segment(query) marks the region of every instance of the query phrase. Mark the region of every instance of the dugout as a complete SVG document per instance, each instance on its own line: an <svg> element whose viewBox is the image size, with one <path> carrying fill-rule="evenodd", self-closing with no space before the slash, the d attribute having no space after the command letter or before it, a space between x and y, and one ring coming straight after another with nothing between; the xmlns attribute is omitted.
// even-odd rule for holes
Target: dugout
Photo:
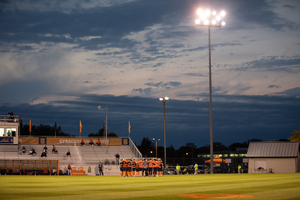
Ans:
<svg viewBox="0 0 300 200"><path fill-rule="evenodd" d="M59 175L59 160L45 159L42 160L38 159L0 159L0 174L3 175Z"/></svg>
<svg viewBox="0 0 300 200"><path fill-rule="evenodd" d="M252 142L249 144L248 153L247 151L248 163L249 173L294 173L299 172L299 142Z"/></svg>

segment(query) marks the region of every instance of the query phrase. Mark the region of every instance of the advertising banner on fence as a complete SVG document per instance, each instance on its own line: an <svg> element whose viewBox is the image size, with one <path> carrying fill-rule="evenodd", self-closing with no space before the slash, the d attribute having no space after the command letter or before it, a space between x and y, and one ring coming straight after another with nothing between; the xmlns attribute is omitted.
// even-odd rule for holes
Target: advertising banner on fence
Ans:
<svg viewBox="0 0 300 200"><path fill-rule="evenodd" d="M94 143L95 146L96 144L97 138L62 138L46 137L20 137L19 140L19 144L43 144L62 145L75 145L73 144L80 145L80 144L81 139L85 140L84 141L85 145L89 145L89 141L92 139L92 140ZM107 144L108 145L129 145L128 140L128 138L124 139L126 138L107 138L107 140L106 142L106 138L99 138L102 146Z"/></svg>
<svg viewBox="0 0 300 200"><path fill-rule="evenodd" d="M13 140L14 141L13 137L0 137L0 144L13 144Z"/></svg>

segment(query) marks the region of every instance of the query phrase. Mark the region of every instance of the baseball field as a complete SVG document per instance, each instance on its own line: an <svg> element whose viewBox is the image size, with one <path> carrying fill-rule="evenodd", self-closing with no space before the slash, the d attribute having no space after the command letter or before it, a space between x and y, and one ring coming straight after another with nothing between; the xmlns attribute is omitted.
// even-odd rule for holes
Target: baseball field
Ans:
<svg viewBox="0 0 300 200"><path fill-rule="evenodd" d="M97 199L122 199L153 200L158 199L162 200L167 199L167 200L212 199L260 199L264 200L285 199L300 199L300 173L294 173L292 174L237 174L177 175L168 175L161 177L130 177L108 176L34 176L4 175L0 176L0 199L31 199L29 200L39 199L48 200L46 199L65 200L86 199L90 200Z"/></svg>

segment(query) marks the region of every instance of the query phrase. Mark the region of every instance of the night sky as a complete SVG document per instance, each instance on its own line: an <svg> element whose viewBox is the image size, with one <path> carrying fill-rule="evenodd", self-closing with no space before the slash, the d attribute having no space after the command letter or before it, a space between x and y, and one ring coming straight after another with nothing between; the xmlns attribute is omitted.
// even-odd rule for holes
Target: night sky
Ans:
<svg viewBox="0 0 300 200"><path fill-rule="evenodd" d="M253 138L258 138L264 141L288 139L294 130L300 129L300 1L252 0L224 0L220 1L182 0L76 0L62 1L58 0L38 1L33 0L7 1L1 0L0 8L0 114L5 115L11 110L28 124L30 119L33 125L54 125L55 119L58 126L71 135L79 136L79 120L83 126L82 135L86 136L90 133L95 133L102 128L105 117L105 106L98 110L97 105L114 105L108 108L108 129L121 137L128 137L128 120L131 124L131 139L139 145L143 137L160 138L159 146L163 146L163 104L157 98L167 96L171 99L166 104L166 120L167 146L172 145L177 148L193 141L197 147L209 145L209 132L208 27L196 26L197 12L199 8L226 12L224 27L211 29L213 112L214 141L229 145L235 142L243 142Z"/></svg>

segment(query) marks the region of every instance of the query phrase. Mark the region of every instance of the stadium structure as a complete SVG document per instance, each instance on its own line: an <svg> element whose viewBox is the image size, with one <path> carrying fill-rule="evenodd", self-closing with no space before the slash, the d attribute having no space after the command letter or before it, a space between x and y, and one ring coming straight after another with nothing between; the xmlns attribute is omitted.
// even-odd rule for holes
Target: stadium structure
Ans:
<svg viewBox="0 0 300 200"><path fill-rule="evenodd" d="M120 175L116 154L119 154L120 159L125 158L139 159L143 157L137 148L130 138L99 138L102 144L98 146L96 143L97 138L54 137L48 137L50 136L40 137L20 136L20 117L15 115L0 115L0 174L51 174L59 175L66 174L67 166L71 164L72 170L72 175L95 175L99 174L98 169L99 162L104 163L104 175ZM45 147L47 147L47 155L42 157ZM94 144L92 146L88 143L92 140ZM84 140L84 145L80 144L81 140ZM66 152L71 152L69 157ZM52 151L54 146L56 151ZM32 148L36 151L32 153Z"/></svg>

